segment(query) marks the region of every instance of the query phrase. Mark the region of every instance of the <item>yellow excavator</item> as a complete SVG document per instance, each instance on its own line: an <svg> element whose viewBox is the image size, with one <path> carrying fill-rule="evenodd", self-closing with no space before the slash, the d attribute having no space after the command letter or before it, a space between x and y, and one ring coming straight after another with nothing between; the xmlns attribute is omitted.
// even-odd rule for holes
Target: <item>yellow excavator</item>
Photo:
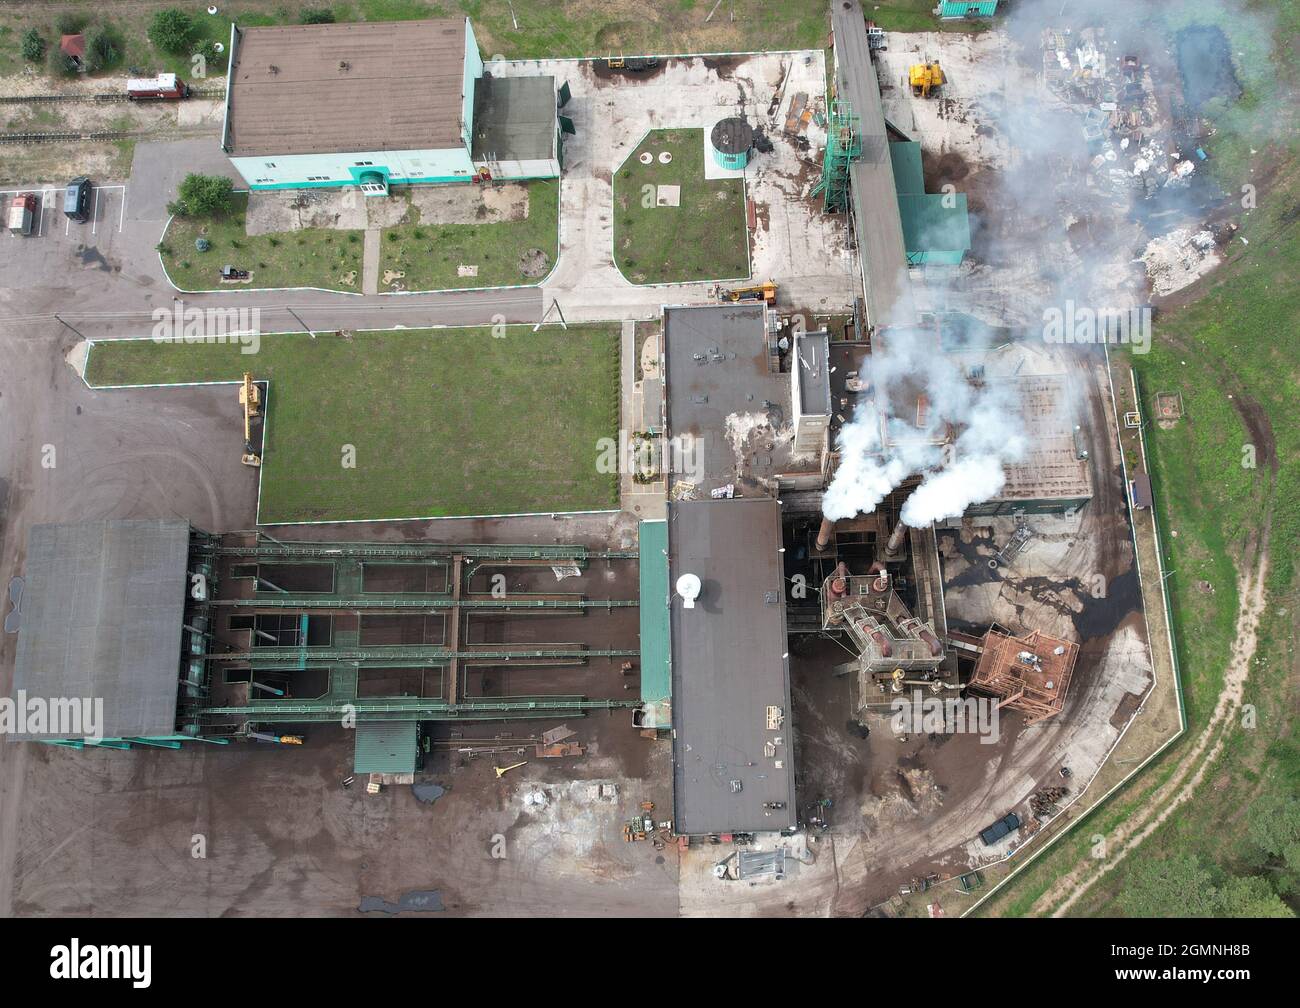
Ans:
<svg viewBox="0 0 1300 1008"><path fill-rule="evenodd" d="M239 400L244 412L244 434L245 446L241 461L245 465L259 467L262 461L252 442L252 421L260 415L260 389L254 381L251 373L245 372L239 392Z"/></svg>
<svg viewBox="0 0 1300 1008"><path fill-rule="evenodd" d="M909 67L909 80L913 95L922 98L937 96L940 89L945 82L945 77L938 61L928 59L923 63L914 64Z"/></svg>

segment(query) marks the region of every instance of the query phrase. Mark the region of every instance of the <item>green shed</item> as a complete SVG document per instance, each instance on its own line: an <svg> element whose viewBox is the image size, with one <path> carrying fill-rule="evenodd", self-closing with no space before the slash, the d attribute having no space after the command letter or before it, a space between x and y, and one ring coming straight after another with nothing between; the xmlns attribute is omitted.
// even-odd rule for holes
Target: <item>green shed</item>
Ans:
<svg viewBox="0 0 1300 1008"><path fill-rule="evenodd" d="M939 17L947 19L970 17L994 17L998 4L998 0L940 0L938 8Z"/></svg>
<svg viewBox="0 0 1300 1008"><path fill-rule="evenodd" d="M418 723L413 721L358 722L355 731L354 771L358 774L380 773L385 774L411 774L416 770L418 741Z"/></svg>

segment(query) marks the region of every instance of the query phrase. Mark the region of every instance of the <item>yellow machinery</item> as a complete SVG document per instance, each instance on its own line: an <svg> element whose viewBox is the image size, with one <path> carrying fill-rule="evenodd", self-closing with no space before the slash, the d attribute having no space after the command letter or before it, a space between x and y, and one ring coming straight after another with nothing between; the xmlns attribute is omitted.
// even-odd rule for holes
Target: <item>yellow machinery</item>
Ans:
<svg viewBox="0 0 1300 1008"><path fill-rule="evenodd" d="M493 767L497 778L501 778L507 772L511 770L525 766L527 761L523 761L503 767Z"/></svg>
<svg viewBox="0 0 1300 1008"><path fill-rule="evenodd" d="M718 296L720 300L732 302L751 300L761 300L769 304L774 304L776 300L777 285L770 280L762 284L751 286L728 289L719 288Z"/></svg>
<svg viewBox="0 0 1300 1008"><path fill-rule="evenodd" d="M252 441L252 420L260 416L260 390L250 374L245 372L239 394L239 400L244 412L244 427L245 449L240 461L246 465L256 467L261 465L261 457L257 454Z"/></svg>
<svg viewBox="0 0 1300 1008"><path fill-rule="evenodd" d="M909 67L909 80L913 94L919 97L926 98L937 95L939 90L946 81L938 60L927 60L923 63L914 64Z"/></svg>

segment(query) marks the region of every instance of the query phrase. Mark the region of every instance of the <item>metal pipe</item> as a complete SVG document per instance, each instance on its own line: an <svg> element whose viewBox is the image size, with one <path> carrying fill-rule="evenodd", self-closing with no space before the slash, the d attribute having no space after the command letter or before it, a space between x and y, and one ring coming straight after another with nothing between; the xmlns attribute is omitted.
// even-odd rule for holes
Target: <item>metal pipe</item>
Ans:
<svg viewBox="0 0 1300 1008"><path fill-rule="evenodd" d="M908 528L909 527L900 521L895 527L887 543L885 552L888 554L896 554L901 550L903 538Z"/></svg>
<svg viewBox="0 0 1300 1008"><path fill-rule="evenodd" d="M816 541L816 548L819 552L827 550L832 545L834 534L835 522L827 517L823 517Z"/></svg>

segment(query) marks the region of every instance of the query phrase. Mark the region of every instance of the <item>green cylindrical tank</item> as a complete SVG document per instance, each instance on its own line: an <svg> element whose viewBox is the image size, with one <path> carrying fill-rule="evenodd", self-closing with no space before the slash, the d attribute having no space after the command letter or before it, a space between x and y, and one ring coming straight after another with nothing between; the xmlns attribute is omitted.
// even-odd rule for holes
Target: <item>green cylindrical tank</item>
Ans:
<svg viewBox="0 0 1300 1008"><path fill-rule="evenodd" d="M711 134L711 143L714 160L720 167L730 170L739 170L746 167L753 145L754 134L753 129L744 118L738 116L724 119L715 124Z"/></svg>

